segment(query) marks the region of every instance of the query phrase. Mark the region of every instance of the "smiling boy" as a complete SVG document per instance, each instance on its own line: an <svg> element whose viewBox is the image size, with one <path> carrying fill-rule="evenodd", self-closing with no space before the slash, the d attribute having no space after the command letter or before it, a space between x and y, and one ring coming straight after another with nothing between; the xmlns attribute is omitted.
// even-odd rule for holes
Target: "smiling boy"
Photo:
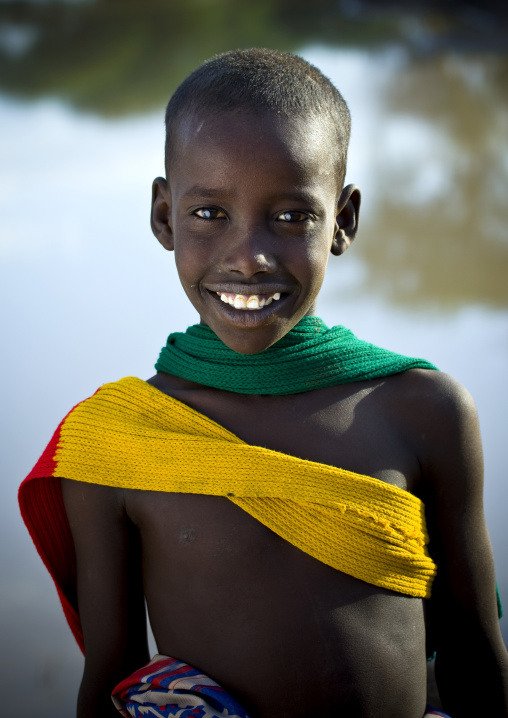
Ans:
<svg viewBox="0 0 508 718"><path fill-rule="evenodd" d="M482 508L482 457L476 412L463 387L425 362L396 355L362 342L341 326L328 330L314 314L329 255L340 256L356 238L361 195L355 185L344 186L350 115L340 94L319 71L295 56L263 49L223 54L200 67L177 90L167 108L166 178L153 181L152 230L164 248L173 252L181 282L202 323L170 336L148 383L131 377L104 387L68 414L20 492L21 509L36 544L55 580L72 630L85 651L85 667L78 703L78 717L128 715L285 718L337 717L422 718L426 711L426 635L432 631L438 683L444 706L454 717L507 715L508 663L498 624L493 561ZM148 668L145 599L159 654Z"/></svg>

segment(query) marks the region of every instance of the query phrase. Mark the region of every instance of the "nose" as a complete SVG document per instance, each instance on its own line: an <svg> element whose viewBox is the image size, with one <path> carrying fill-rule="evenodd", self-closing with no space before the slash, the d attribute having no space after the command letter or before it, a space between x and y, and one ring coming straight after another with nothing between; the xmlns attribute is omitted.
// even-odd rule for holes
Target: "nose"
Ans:
<svg viewBox="0 0 508 718"><path fill-rule="evenodd" d="M276 265L273 243L273 238L267 236L266 232L258 227L240 232L235 232L233 236L226 237L222 265L224 270L233 273L237 273L243 277L249 278L259 273L275 273Z"/></svg>

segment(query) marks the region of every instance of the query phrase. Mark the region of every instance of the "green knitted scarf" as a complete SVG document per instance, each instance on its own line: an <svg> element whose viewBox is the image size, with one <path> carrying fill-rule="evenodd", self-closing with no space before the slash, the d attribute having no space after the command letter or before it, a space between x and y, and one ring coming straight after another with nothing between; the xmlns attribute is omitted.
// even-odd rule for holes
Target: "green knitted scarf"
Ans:
<svg viewBox="0 0 508 718"><path fill-rule="evenodd" d="M349 330L341 326L328 328L321 319L313 316L303 318L293 329L275 344L259 354L249 355L240 354L227 347L207 325L193 325L184 332L170 334L155 366L156 370L180 377L200 384L241 394L274 395L289 395L351 382L378 378L403 372L412 368L437 369L425 360L406 357L375 346L359 339Z"/></svg>

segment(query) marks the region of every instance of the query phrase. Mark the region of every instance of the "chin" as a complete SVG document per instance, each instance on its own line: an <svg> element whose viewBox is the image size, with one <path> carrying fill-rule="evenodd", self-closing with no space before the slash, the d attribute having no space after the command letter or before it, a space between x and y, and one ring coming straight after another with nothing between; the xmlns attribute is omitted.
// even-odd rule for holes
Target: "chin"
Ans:
<svg viewBox="0 0 508 718"><path fill-rule="evenodd" d="M275 323L261 328L244 329L217 327L212 324L205 322L221 340L224 344L237 353L247 355L254 355L263 352L278 341L291 329L290 325L286 329L281 327L277 327Z"/></svg>
<svg viewBox="0 0 508 718"><path fill-rule="evenodd" d="M253 355L261 353L277 342L282 337L278 335L269 338L255 337L232 337L218 334L219 337L229 348L237 353L247 355Z"/></svg>
<svg viewBox="0 0 508 718"><path fill-rule="evenodd" d="M312 313L312 308L297 308L288 301L286 297L282 297L280 301L255 311L239 310L214 299L211 305L212 311L207 311L200 314L201 323L206 325L232 350L241 354L252 355L261 353L277 342L283 337L308 313Z"/></svg>

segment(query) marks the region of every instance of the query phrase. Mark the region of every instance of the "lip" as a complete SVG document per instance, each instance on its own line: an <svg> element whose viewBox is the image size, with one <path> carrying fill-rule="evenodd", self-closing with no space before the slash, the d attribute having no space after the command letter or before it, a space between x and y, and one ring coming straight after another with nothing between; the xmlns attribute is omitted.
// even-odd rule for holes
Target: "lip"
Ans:
<svg viewBox="0 0 508 718"><path fill-rule="evenodd" d="M263 284L254 284L218 283L216 284L209 284L205 285L205 289L214 294L218 292L230 294L237 294L246 296L257 295L267 296L279 293L282 295L288 295L292 290L292 288L279 283Z"/></svg>

